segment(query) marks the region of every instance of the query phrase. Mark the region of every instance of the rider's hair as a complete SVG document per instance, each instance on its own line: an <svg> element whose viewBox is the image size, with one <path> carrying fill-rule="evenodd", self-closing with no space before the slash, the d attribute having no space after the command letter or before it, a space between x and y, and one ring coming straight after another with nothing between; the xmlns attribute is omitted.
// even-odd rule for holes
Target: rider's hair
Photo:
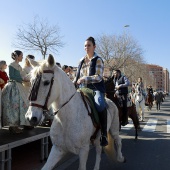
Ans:
<svg viewBox="0 0 170 170"><path fill-rule="evenodd" d="M138 80L140 78L142 81L142 77L139 77L138 76Z"/></svg>
<svg viewBox="0 0 170 170"><path fill-rule="evenodd" d="M115 70L115 71L121 75L121 71L119 69Z"/></svg>
<svg viewBox="0 0 170 170"><path fill-rule="evenodd" d="M96 45L95 40L93 37L89 37L85 40L87 41L91 41L94 47Z"/></svg>

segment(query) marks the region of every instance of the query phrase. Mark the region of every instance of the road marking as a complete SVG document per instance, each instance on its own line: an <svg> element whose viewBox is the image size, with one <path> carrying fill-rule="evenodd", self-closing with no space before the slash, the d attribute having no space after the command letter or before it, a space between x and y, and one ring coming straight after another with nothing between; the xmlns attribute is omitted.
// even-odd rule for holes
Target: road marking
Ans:
<svg viewBox="0 0 170 170"><path fill-rule="evenodd" d="M156 125L158 120L156 119L149 119L147 122L147 123L144 127L142 131L147 132L154 132L156 128Z"/></svg>
<svg viewBox="0 0 170 170"><path fill-rule="evenodd" d="M132 121L128 121L130 122L125 126L121 126L121 129L125 130L129 130L134 127L133 122Z"/></svg>
<svg viewBox="0 0 170 170"><path fill-rule="evenodd" d="M170 133L170 120L168 118L167 123L167 133Z"/></svg>

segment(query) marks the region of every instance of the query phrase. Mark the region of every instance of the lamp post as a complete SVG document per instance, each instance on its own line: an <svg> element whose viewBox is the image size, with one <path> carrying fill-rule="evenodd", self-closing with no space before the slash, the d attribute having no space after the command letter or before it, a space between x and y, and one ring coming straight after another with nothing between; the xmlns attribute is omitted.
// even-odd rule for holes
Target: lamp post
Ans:
<svg viewBox="0 0 170 170"><path fill-rule="evenodd" d="M125 50L123 48L123 72L125 75L125 53L124 55ZM124 28L130 27L130 25L124 25Z"/></svg>

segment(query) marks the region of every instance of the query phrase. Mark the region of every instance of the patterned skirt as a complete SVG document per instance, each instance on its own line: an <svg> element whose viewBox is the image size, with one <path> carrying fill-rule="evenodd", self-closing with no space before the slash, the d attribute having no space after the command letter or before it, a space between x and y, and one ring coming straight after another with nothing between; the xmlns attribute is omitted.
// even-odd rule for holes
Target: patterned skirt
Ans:
<svg viewBox="0 0 170 170"><path fill-rule="evenodd" d="M28 107L28 103L25 102L26 99L23 100L22 94L20 93L24 90L23 89L21 90L18 88L24 88L22 85L14 81L9 81L11 82L8 82L2 91L2 97L1 95L2 103L2 122L3 126L15 126L26 125L30 125L30 123L25 119L25 115L27 111Z"/></svg>

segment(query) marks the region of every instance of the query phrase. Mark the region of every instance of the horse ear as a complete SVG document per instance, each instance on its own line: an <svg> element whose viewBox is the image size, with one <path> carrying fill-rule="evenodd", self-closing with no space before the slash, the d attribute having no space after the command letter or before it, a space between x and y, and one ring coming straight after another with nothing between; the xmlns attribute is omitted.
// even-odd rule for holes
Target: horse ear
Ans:
<svg viewBox="0 0 170 170"><path fill-rule="evenodd" d="M52 66L55 64L54 58L50 53L47 60L49 65Z"/></svg>

